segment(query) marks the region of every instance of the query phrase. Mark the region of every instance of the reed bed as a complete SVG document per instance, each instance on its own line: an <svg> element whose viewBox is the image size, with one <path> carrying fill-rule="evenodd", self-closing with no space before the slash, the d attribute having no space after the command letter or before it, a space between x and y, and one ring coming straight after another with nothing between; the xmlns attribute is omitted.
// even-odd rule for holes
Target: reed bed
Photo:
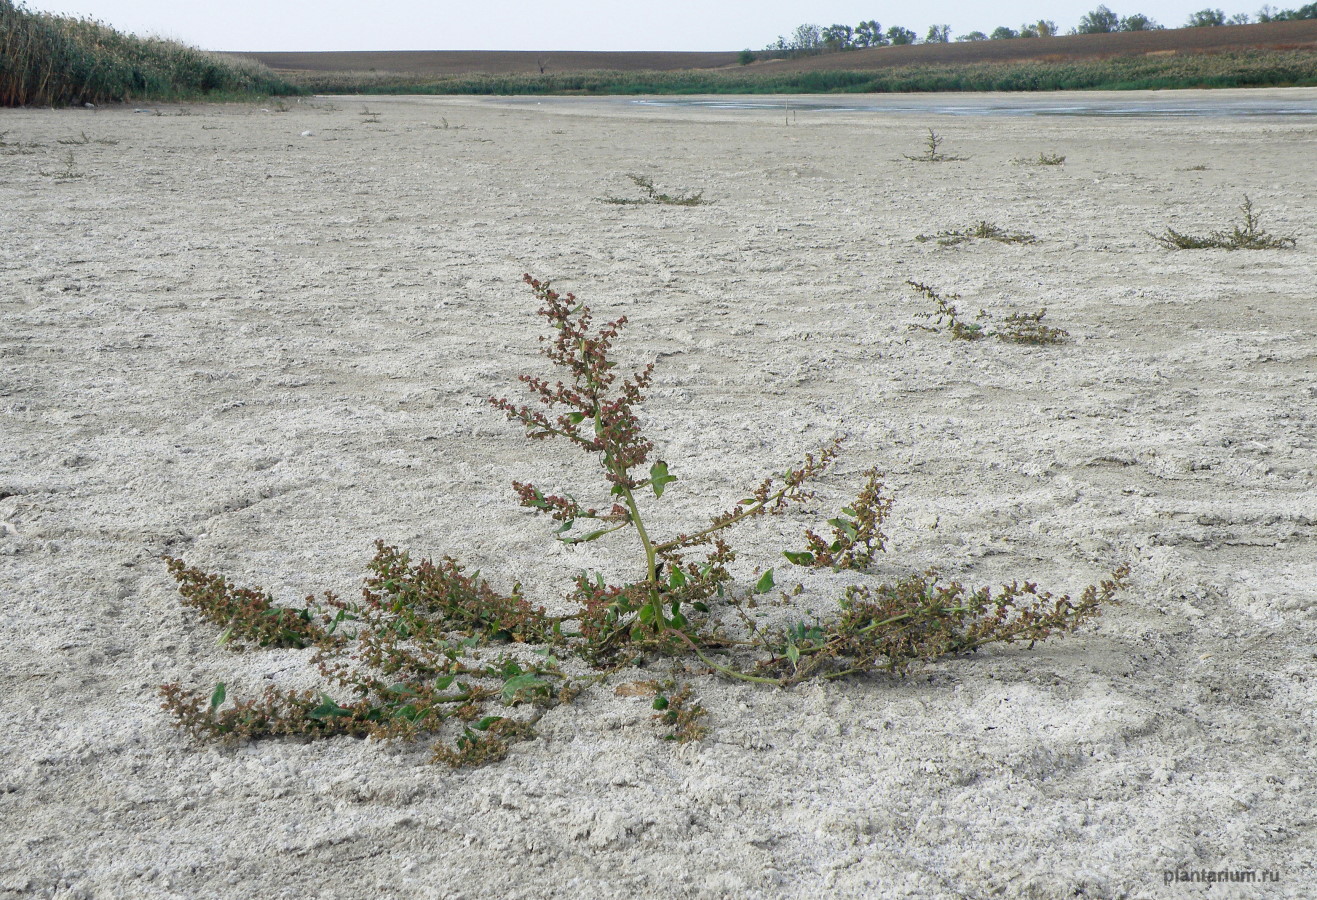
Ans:
<svg viewBox="0 0 1317 900"><path fill-rule="evenodd" d="M320 93L408 93L505 95L522 94L724 94L1102 90L1317 85L1317 52L1257 50L1162 57L1140 57L999 63L914 65L872 70L822 70L798 72L760 73L735 70L615 71L534 74L462 75L426 78L411 74L341 72L291 75L301 87Z"/></svg>
<svg viewBox="0 0 1317 900"><path fill-rule="evenodd" d="M95 104L146 99L172 100L202 98L214 99L296 93L300 90L260 64L209 53L179 42L123 34L98 21L33 12L12 0L0 0L0 106Z"/></svg>

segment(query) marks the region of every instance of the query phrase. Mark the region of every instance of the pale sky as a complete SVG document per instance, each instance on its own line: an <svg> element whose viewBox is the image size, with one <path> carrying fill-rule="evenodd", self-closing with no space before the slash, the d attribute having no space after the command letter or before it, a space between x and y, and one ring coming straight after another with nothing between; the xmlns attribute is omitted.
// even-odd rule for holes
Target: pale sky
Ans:
<svg viewBox="0 0 1317 900"><path fill-rule="evenodd" d="M176 39L210 50L245 51L406 50L654 50L729 51L763 48L802 23L854 25L861 20L877 19L884 29L897 24L924 36L931 24L949 24L953 36L977 30L989 33L1000 24L1013 28L1043 18L1055 21L1064 34L1101 0L1009 0L980 4L965 0L929 0L919 3L771 0L436 0L224 0L30 0L28 8L97 19L121 30ZM1105 2L1119 16L1141 13L1168 27L1182 26L1192 12L1208 7L1255 16L1262 2L1239 0L1249 5L1229 6L1203 0L1153 0L1137 3ZM1304 0L1272 3L1278 8L1297 8Z"/></svg>

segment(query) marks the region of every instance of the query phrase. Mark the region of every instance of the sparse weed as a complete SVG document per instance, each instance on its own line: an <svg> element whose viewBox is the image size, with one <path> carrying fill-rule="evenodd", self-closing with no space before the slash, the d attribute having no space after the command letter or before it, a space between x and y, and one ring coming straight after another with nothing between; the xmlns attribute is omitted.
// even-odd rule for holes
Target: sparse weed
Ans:
<svg viewBox="0 0 1317 900"><path fill-rule="evenodd" d="M738 557L725 535L748 520L783 514L815 497L808 485L833 466L840 448L835 440L793 467L764 479L728 510L667 538L654 533L646 510L678 481L643 430L638 408L652 379L653 365L620 378L610 357L626 318L594 328L590 308L526 275L551 331L541 350L559 372L559 378L522 375L531 404L491 397L491 404L525 429L528 439L563 441L598 462L602 481L598 505L514 481L521 504L551 518L556 539L570 547L623 533L636 550L631 578L617 583L599 573L581 572L567 594L572 611L557 617L523 599L518 585L505 593L452 560L413 562L408 552L378 542L358 601L309 597L301 609L279 607L264 591L238 588L223 578L168 560L185 604L222 629L232 647L300 647L331 691L266 689L255 698L230 701L224 682L203 694L174 683L161 686L162 705L182 727L205 739L349 735L401 740L438 735L432 760L457 767L502 760L513 743L533 736L535 723L548 709L571 702L618 671L661 657L750 683L777 686L880 672L902 674L915 663L976 650L989 643L1035 642L1077 628L1097 615L1121 586L1127 569L1085 590L1077 600L1040 591L1028 582L974 590L929 572L882 584L870 571L876 554L887 548L882 526L893 505L876 470L867 471L859 495L833 519L830 539L806 530L805 549L785 553L791 564L849 572L849 582L832 615L765 627L743 610L775 589L773 569L760 573L754 585L737 586L731 570ZM697 741L707 733L705 709L676 677L620 684L618 696L648 697L670 741Z"/></svg>
<svg viewBox="0 0 1317 900"><path fill-rule="evenodd" d="M955 246L978 239L992 240L1003 243L1017 243L1024 244L1033 243L1038 239L1031 233L1010 231L986 220L982 220L977 223L964 229L943 231L935 234L921 234L916 236L916 240L920 242L936 241L939 246Z"/></svg>
<svg viewBox="0 0 1317 900"><path fill-rule="evenodd" d="M1173 250L1196 249L1254 250L1273 249L1293 249L1296 245L1295 237L1273 237L1260 227L1260 218L1254 211L1250 198L1246 195L1239 209L1243 215L1242 227L1238 223L1229 231L1219 231L1203 236L1197 236L1178 232L1168 227L1163 235L1150 234L1162 246Z"/></svg>
<svg viewBox="0 0 1317 900"><path fill-rule="evenodd" d="M370 109L364 105L361 114L363 123L379 123L381 120L377 111L370 110Z"/></svg>
<svg viewBox="0 0 1317 900"><path fill-rule="evenodd" d="M104 138L92 139L83 131L78 138L72 138L60 139L56 142L62 145L87 145L93 143L108 146L113 146L118 144L117 140Z"/></svg>
<svg viewBox="0 0 1317 900"><path fill-rule="evenodd" d="M636 174L628 174L627 177L646 194L643 198L627 198L613 197L601 198L601 202L616 205L646 205L653 204L679 206L692 206L705 205L711 202L703 199L703 192L692 193L684 192L673 195L661 192L655 187L651 178Z"/></svg>
<svg viewBox="0 0 1317 900"><path fill-rule="evenodd" d="M38 150L44 146L40 144L20 141L10 143L0 140L0 155L10 156L25 155L34 155Z"/></svg>
<svg viewBox="0 0 1317 900"><path fill-rule="evenodd" d="M918 315L933 321L931 325L915 324L911 328L939 333L944 325L953 340L973 341L986 337L994 337L1004 342L1031 345L1047 345L1064 343L1070 334L1062 329L1042 324L1047 312L1045 308L1033 313L1015 313L1007 316L999 328L988 330L984 324L993 318L986 310L980 309L973 322L965 322L953 301L961 299L957 294L943 295L932 287L909 279L906 284L936 304L935 309Z"/></svg>
<svg viewBox="0 0 1317 900"><path fill-rule="evenodd" d="M1034 158L1018 158L1013 160L1014 164L1029 166L1060 166L1065 164L1066 156L1053 153L1040 152L1038 156Z"/></svg>
<svg viewBox="0 0 1317 900"><path fill-rule="evenodd" d="M933 321L930 325L913 324L911 328L938 333L941 326L945 325L953 340L975 341L987 336L980 321L988 317L987 311L980 309L973 322L965 322L953 301L961 299L959 294L944 295L931 287L912 280L907 280L907 284L933 302L935 306L934 311L918 314Z"/></svg>
<svg viewBox="0 0 1317 900"><path fill-rule="evenodd" d="M43 170L39 170L40 174L45 177L49 177L59 181L72 180L84 177L84 174L76 170L76 162L73 151L69 150L64 159L65 167L62 171L50 172Z"/></svg>
<svg viewBox="0 0 1317 900"><path fill-rule="evenodd" d="M918 155L903 154L904 158L908 160L922 162L935 162L964 161L969 158L941 153L939 149L944 139L929 127L924 152Z"/></svg>

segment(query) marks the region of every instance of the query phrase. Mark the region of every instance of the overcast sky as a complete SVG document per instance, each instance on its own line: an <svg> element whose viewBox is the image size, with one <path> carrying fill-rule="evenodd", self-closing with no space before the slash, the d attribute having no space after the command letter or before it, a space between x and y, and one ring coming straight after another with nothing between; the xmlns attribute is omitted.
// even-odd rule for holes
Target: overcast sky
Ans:
<svg viewBox="0 0 1317 900"><path fill-rule="evenodd" d="M961 0L928 0L918 3L767 0L446 0L174 0L29 0L28 8L98 19L120 30L177 39L206 49L242 51L391 50L713 50L761 49L802 23L853 25L862 20L877 19L884 29L896 24L916 31L921 39L931 24L950 24L953 36L976 30L988 32L1001 24L1018 29L1021 24L1043 18L1057 22L1063 34L1100 3L1095 0L1004 0L988 4ZM1120 16L1142 13L1167 26L1182 26L1191 13L1217 2L1146 1L1105 3ZM1227 14L1246 13L1255 17L1260 1L1244 6L1220 6ZM1304 1L1272 3L1281 8L1301 7Z"/></svg>

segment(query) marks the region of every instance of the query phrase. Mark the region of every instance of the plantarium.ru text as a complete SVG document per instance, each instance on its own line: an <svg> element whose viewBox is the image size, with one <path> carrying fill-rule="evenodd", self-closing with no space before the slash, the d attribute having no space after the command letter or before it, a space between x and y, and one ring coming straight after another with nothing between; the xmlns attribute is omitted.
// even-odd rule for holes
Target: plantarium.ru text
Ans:
<svg viewBox="0 0 1317 900"><path fill-rule="evenodd" d="M638 411L652 377L653 365L621 378L610 355L626 318L595 328L589 308L526 275L550 330L543 350L562 380L523 374L531 405L494 397L489 401L535 440L564 441L597 463L602 480L596 505L525 482L512 485L522 504L551 518L557 539L570 546L625 535L635 549L634 579L619 584L583 571L566 592L572 612L554 616L523 598L519 584L505 592L450 558L416 561L405 551L378 543L359 600L309 596L300 610L279 605L265 591L245 589L172 558L168 562L185 604L220 630L230 648L301 648L325 690L266 689L258 696L230 701L226 683L199 693L174 682L160 688L164 708L199 738L350 735L404 740L434 736L434 759L457 767L502 759L513 742L533 737L535 724L550 708L571 703L626 668L685 662L696 671L773 687L876 673L903 674L915 663L976 650L991 643L1029 642L1074 630L1097 615L1123 584L1125 568L1071 600L1021 580L996 589L967 587L928 571L883 583L869 571L888 541L882 527L893 506L877 470L867 471L855 499L828 522L828 535L809 530L783 555L794 566L828 568L851 576L832 614L769 627L745 611L776 586L771 568L750 584L736 585L730 568L737 557L728 534L750 520L779 514L814 497L809 484L835 464L840 448L836 440L784 471L765 478L729 509L670 537L656 534L646 512L679 479L643 431ZM623 693L651 697L657 722L672 740L698 740L707 730L690 684L655 678Z"/></svg>

